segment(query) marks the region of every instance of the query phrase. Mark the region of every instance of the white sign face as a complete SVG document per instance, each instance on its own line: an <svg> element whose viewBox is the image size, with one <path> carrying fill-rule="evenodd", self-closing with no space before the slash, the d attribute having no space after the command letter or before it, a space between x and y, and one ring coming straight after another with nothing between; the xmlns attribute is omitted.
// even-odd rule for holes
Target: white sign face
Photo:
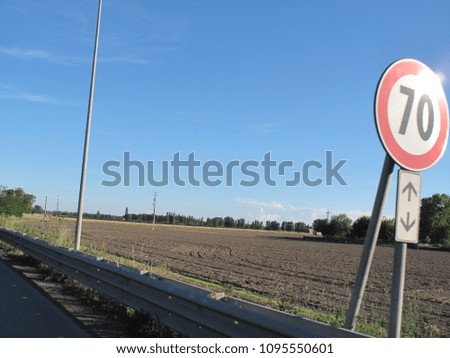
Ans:
<svg viewBox="0 0 450 358"><path fill-rule="evenodd" d="M395 241L409 243L418 243L419 233L420 207L421 185L421 177L419 173L412 172L404 170L399 170L398 175L397 193L396 214Z"/></svg>
<svg viewBox="0 0 450 358"><path fill-rule="evenodd" d="M442 156L445 151L448 139L449 121L448 106L442 86L438 77L426 66L417 60L405 59L396 62L389 66L381 78L377 90L375 102L375 116L378 133L384 147L393 160L403 168L415 171L419 171L427 169L434 165Z"/></svg>
<svg viewBox="0 0 450 358"><path fill-rule="evenodd" d="M394 85L390 94L388 102L388 113L389 125L395 140L405 151L411 154L419 156L425 154L431 150L436 143L440 129L440 122L439 103L437 102L438 94L434 93L435 89L428 84L436 80L433 72L421 72L420 77L411 75L407 75L400 78Z"/></svg>

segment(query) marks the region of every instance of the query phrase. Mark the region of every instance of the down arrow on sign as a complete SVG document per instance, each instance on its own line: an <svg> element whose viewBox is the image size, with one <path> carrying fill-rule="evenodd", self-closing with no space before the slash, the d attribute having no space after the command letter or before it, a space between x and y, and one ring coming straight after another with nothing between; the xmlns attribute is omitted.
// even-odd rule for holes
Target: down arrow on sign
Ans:
<svg viewBox="0 0 450 358"><path fill-rule="evenodd" d="M417 220L413 220L410 224L410 212L407 212L407 216L406 223L404 222L403 218L400 218L402 224L404 228L407 232L413 227L416 221Z"/></svg>

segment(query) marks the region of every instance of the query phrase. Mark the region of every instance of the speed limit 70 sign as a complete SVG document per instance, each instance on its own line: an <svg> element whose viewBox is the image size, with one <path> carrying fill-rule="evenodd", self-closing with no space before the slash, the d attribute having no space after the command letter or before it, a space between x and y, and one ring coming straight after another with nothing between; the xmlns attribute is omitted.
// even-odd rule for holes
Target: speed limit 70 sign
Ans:
<svg viewBox="0 0 450 358"><path fill-rule="evenodd" d="M402 59L391 64L382 75L377 88L375 100L375 120L379 136L385 149L394 161L403 168L415 171L419 171L431 168L442 156L447 146L449 126L449 115L445 94L439 79L432 70L422 63L413 59Z"/></svg>

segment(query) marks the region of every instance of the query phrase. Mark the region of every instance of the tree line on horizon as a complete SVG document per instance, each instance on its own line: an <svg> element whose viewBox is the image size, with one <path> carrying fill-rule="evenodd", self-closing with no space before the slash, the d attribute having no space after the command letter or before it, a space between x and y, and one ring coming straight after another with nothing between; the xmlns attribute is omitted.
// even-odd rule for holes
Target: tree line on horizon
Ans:
<svg viewBox="0 0 450 358"><path fill-rule="evenodd" d="M220 217L195 218L194 216L188 215L184 215L171 212L168 212L164 215L155 215L155 223L160 224L178 225L197 226L201 226L223 228L228 228L266 230L275 230L303 232L309 232L309 226L302 222L289 222L283 221L281 224L276 221L269 221L253 220L252 222L248 222L243 218L236 219L230 216ZM137 222L153 222L153 214L129 214L127 207L125 213L122 217L124 221Z"/></svg>
<svg viewBox="0 0 450 358"><path fill-rule="evenodd" d="M230 216L220 217L196 218L190 215L185 215L169 212L163 215L157 215L143 213L139 214L130 213L126 207L124 215L101 214L99 210L95 213L84 213L83 218L91 219L132 222L153 223L153 218L157 224L179 225L247 229L305 233L314 232L312 234L339 239L347 239L352 238L361 239L365 237L370 220L370 216L362 216L353 221L345 214L334 215L329 219L315 219L311 225L301 222L268 220L264 222L260 220L255 220L248 222L243 218L236 219ZM450 196L446 194L435 194L430 197L426 197L421 200L419 242L437 245L450 245ZM36 196L26 193L22 188L12 189L0 185L0 216L21 216L25 213L34 213L41 214L45 212L42 207L34 204ZM381 223L380 231L378 239L382 242L394 242L395 236L395 219L384 218ZM77 212L57 212L53 211L48 214L70 217L77 217Z"/></svg>

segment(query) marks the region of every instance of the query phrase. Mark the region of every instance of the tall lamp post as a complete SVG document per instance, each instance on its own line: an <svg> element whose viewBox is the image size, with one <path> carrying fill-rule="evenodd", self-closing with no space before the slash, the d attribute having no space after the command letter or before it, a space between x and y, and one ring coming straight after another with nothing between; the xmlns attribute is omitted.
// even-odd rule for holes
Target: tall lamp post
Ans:
<svg viewBox="0 0 450 358"><path fill-rule="evenodd" d="M93 60L89 99L86 126L84 150L82 168L78 203L77 220L74 245L76 251L80 249L82 225L84 201L84 197L85 181L87 164L89 145L91 121L94 92L97 57L98 43L102 6L102 0L99 0L96 33L95 38Z"/></svg>

